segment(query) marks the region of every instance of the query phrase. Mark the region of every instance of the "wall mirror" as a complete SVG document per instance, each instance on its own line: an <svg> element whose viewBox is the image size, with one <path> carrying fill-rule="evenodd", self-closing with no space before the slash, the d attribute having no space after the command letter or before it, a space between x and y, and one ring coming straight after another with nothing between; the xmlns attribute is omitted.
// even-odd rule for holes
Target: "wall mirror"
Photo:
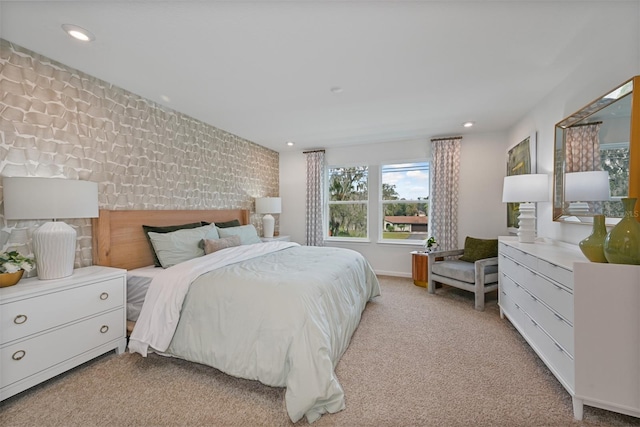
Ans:
<svg viewBox="0 0 640 427"><path fill-rule="evenodd" d="M640 182L640 96L634 96L634 87L640 88L640 76L636 76L558 123L555 128L553 205L553 220L558 221L591 224L595 214L604 214L608 224L616 224L623 215L624 210L620 199L624 197L638 197ZM609 200L597 191L597 184L588 180L597 176L604 180L604 187L608 186L610 196Z"/></svg>

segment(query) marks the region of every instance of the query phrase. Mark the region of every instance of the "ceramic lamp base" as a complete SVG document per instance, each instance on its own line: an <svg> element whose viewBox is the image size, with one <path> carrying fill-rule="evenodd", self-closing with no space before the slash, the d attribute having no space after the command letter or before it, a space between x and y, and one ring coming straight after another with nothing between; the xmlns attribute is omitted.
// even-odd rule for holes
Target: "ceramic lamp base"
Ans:
<svg viewBox="0 0 640 427"><path fill-rule="evenodd" d="M74 268L76 241L76 231L70 226L63 222L59 221L57 222L47 222L34 231L33 236L34 256L35 256L38 278L43 280L56 279L71 276Z"/></svg>
<svg viewBox="0 0 640 427"><path fill-rule="evenodd" d="M274 232L275 220L273 216L269 214L265 214L262 219L263 223L263 237L267 238L271 238L274 236Z"/></svg>
<svg viewBox="0 0 640 427"><path fill-rule="evenodd" d="M523 243L534 243L536 236L535 222L536 218L535 213L536 209L534 203L519 203L519 218L518 240Z"/></svg>

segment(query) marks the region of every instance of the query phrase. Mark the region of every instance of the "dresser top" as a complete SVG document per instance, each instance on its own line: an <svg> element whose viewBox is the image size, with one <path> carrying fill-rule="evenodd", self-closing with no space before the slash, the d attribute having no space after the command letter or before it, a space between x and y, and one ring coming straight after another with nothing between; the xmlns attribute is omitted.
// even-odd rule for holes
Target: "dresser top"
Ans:
<svg viewBox="0 0 640 427"><path fill-rule="evenodd" d="M536 239L535 243L523 243L519 242L517 237L511 236L500 236L499 239L500 242L541 259L568 269L572 271L574 262L588 262L588 260L582 253L577 245L561 242L546 238L540 238Z"/></svg>
<svg viewBox="0 0 640 427"><path fill-rule="evenodd" d="M116 268L100 266L91 266L74 269L72 275L64 278L47 280L41 280L36 277L21 279L16 285L8 287L0 288L0 299L2 302L35 294L44 293L64 288L78 286L99 281L126 274L126 270Z"/></svg>

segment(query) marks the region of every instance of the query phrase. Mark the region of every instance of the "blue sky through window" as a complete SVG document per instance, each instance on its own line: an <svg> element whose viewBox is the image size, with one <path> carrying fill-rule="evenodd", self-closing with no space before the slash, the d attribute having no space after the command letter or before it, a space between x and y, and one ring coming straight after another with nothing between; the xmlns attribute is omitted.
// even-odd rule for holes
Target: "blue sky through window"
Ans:
<svg viewBox="0 0 640 427"><path fill-rule="evenodd" d="M411 200L424 199L429 196L429 166L428 162L419 162L415 163L405 163L382 166L382 183L391 185L395 185L395 189L398 194L400 199Z"/></svg>

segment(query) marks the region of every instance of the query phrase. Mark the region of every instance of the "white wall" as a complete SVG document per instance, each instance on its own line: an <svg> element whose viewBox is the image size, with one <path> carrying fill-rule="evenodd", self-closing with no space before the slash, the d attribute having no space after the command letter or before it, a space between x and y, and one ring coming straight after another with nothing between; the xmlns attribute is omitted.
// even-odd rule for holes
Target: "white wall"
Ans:
<svg viewBox="0 0 640 427"><path fill-rule="evenodd" d="M593 52L591 59L586 63L575 64L574 68L568 72L566 79L555 88L550 88L549 94L528 114L512 127L508 134L511 143L521 140L534 130L538 132L538 172L553 174L553 153L555 124L613 89L632 77L640 74L640 2L631 2L624 4L616 3L615 29L609 28L602 31L616 31L618 35L616 47L601 45L591 45L585 48ZM552 204L548 203L538 203L538 235L576 244L591 233L591 226L580 224L569 224L552 221ZM613 13L614 9L603 6L602 15L603 22L607 21L606 13ZM640 88L635 88L635 92L640 92Z"/></svg>
<svg viewBox="0 0 640 427"><path fill-rule="evenodd" d="M464 135L461 147L461 165L459 209L459 241L462 246L466 234L478 237L494 237L506 233L506 207L501 202L501 190L505 167L506 134ZM293 241L304 244L305 234L306 161L302 151L280 152L280 195L283 201L283 211L280 217L280 234L290 235ZM395 141L370 145L326 149L327 165L367 164L375 166L388 162L430 158L430 140ZM412 246L378 243L378 232L379 212L375 207L369 210L370 231L370 242L365 243L341 242L330 242L331 246L346 247L360 252L367 258L377 273L407 277L411 277L411 258L408 252L420 248L419 244ZM370 200L377 200L379 183L375 174L370 174Z"/></svg>
<svg viewBox="0 0 640 427"><path fill-rule="evenodd" d="M558 61L566 70L566 78L558 87L552 88L531 111L504 133L490 134L465 134L462 142L459 211L459 244L462 245L465 236L488 237L506 235L506 207L501 202L502 182L506 172L506 149L537 131L538 150L537 154L538 172L551 174L553 169L554 126L558 122L631 77L640 74L640 1L622 2L589 3L590 13L600 16L603 24L600 28L584 27L585 34L595 31L617 32L617 46L608 46L603 39L584 44L579 33L571 44L577 49L587 49L594 54L585 62ZM280 234L289 234L295 242L305 243L305 157L300 151L280 152L280 194L283 199L283 212L280 217ZM373 165L382 162L429 156L428 137L420 141L389 142L383 144L326 150L329 163L342 164L365 161ZM341 243L364 254L378 273L411 276L410 247L375 243L376 236L372 236L372 243ZM538 204L538 235L576 243L591 233L589 226L552 222L551 202ZM555 64L540 64L532 57L533 65L542 71ZM371 224L377 224L377 211L372 213Z"/></svg>

